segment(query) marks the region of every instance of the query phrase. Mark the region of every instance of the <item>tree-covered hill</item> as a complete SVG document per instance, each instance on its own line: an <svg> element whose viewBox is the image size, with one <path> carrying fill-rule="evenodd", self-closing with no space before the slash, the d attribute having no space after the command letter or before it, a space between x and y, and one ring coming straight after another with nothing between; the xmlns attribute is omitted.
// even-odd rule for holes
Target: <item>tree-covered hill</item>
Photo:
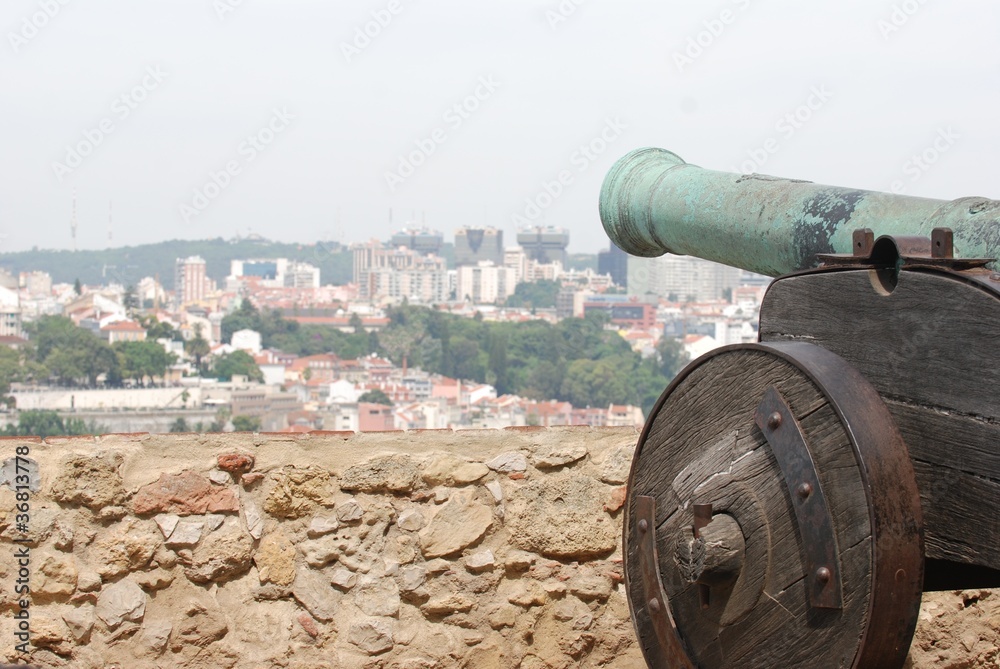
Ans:
<svg viewBox="0 0 1000 669"><path fill-rule="evenodd" d="M248 300L235 312L222 320L223 341L228 341L233 332L246 328L262 333L263 345L299 355L333 353L346 360L373 353L384 355L398 366L405 364L456 378L493 384L501 394L511 393L538 400L556 399L568 401L579 407L605 407L609 404L638 404L647 414L668 382L687 361L679 342L665 337L656 357L643 360L616 332L604 329L606 316L594 313L586 318L567 318L555 325L542 320L519 323L486 322L479 318L469 319L424 307L406 306L389 309L390 325L377 333L365 333L359 320L356 332L348 334L327 326L301 325L272 310L259 311Z"/></svg>
<svg viewBox="0 0 1000 669"><path fill-rule="evenodd" d="M335 243L293 244L248 239L228 240L218 238L209 240L173 240L159 243L94 251L59 251L38 249L0 254L0 267L16 275L20 272L37 270L49 273L55 282L72 283L77 279L87 285L98 285L113 282L128 286L144 277L158 275L165 290L173 289L176 259L194 256L205 258L207 275L218 282L229 274L231 261L237 259L282 257L308 263L320 268L322 283L327 284L343 284L351 281L352 255Z"/></svg>

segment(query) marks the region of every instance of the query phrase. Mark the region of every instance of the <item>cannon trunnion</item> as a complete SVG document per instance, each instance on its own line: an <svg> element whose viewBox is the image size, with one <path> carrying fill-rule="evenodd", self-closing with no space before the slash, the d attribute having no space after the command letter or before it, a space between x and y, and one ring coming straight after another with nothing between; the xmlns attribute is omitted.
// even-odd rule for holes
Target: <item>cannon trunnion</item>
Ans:
<svg viewBox="0 0 1000 669"><path fill-rule="evenodd" d="M992 259L954 258L952 231L936 228L930 237L876 237L869 229L853 231L853 253L820 255L821 267L789 274L772 282L760 310L760 343L723 347L691 363L668 387L650 415L638 443L629 480L624 533L626 584L633 622L650 667L722 668L807 667L899 668L904 665L924 589L1000 586L1000 346L1000 275L987 268Z"/></svg>

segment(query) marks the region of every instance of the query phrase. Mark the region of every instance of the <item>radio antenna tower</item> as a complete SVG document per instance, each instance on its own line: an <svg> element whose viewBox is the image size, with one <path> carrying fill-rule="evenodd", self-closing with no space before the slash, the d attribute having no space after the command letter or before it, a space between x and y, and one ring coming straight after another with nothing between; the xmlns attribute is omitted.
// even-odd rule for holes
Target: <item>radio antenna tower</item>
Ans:
<svg viewBox="0 0 1000 669"><path fill-rule="evenodd" d="M74 187L73 192L72 219L71 220L71 231L73 251L77 251L77 211L76 190Z"/></svg>

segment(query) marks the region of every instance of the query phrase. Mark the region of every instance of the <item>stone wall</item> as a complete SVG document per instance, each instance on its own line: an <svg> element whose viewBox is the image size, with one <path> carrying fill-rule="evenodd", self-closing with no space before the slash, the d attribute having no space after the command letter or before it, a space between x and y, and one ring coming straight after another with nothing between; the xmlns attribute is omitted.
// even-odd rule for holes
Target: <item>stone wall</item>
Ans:
<svg viewBox="0 0 1000 669"><path fill-rule="evenodd" d="M518 428L498 431L430 431L401 433L278 435L132 435L40 440L0 440L0 482L16 480L12 459L18 450L39 464L30 476L28 528L19 528L14 490L0 485L0 661L31 661L40 667L303 669L364 668L368 669L642 667L621 585L620 525L625 479L637 434L633 429ZM913 667L997 666L998 604L984 592L937 596L926 604L913 657ZM31 655L16 654L18 551L29 551ZM963 615L978 619L976 626L962 624L960 640L941 639Z"/></svg>

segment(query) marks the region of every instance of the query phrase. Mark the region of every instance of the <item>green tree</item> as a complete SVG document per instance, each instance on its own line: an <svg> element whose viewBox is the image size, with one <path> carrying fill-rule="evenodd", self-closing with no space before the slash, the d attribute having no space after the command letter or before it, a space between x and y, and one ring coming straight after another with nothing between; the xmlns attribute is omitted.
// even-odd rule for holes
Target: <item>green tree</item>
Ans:
<svg viewBox="0 0 1000 669"><path fill-rule="evenodd" d="M361 318L357 312L352 313L349 321L349 325L353 328L355 334L362 334L364 331L364 327L363 322Z"/></svg>
<svg viewBox="0 0 1000 669"><path fill-rule="evenodd" d="M488 357L480 348L476 340L463 337L456 337L451 341L450 350L452 358L452 367L455 377L480 382L485 382L487 369Z"/></svg>
<svg viewBox="0 0 1000 669"><path fill-rule="evenodd" d="M135 380L137 384L145 386L146 378L164 377L169 366L175 362L175 355L168 353L157 341L144 341L118 342L112 346L118 356L122 376Z"/></svg>
<svg viewBox="0 0 1000 669"><path fill-rule="evenodd" d="M22 378L22 355L16 350L7 346L0 346L0 402L7 402L12 383L18 381Z"/></svg>
<svg viewBox="0 0 1000 669"><path fill-rule="evenodd" d="M258 432L261 428L261 421L258 417L243 415L238 415L232 418L232 422L236 432Z"/></svg>
<svg viewBox="0 0 1000 669"><path fill-rule="evenodd" d="M202 326L199 324L195 326L195 336L184 344L185 353L189 356L194 358L196 367L201 373L202 369L202 362L205 357L210 354L211 350L209 342L203 337Z"/></svg>
<svg viewBox="0 0 1000 669"><path fill-rule="evenodd" d="M107 430L93 423L88 425L82 419L70 417L64 420L57 412L48 410L32 410L20 412L17 425L9 425L4 432L8 436L25 436L48 437L53 436L99 434Z"/></svg>
<svg viewBox="0 0 1000 669"><path fill-rule="evenodd" d="M71 386L79 384L86 375L87 352L82 349L64 349L55 351L45 358L45 365L59 385Z"/></svg>
<svg viewBox="0 0 1000 669"><path fill-rule="evenodd" d="M506 336L501 333L490 334L489 351L488 362L489 370L492 380L492 384L496 387L498 394L502 395L508 393L510 389L506 342Z"/></svg>
<svg viewBox="0 0 1000 669"><path fill-rule="evenodd" d="M82 285L79 278L74 281L73 287L75 294L78 296L82 295Z"/></svg>
<svg viewBox="0 0 1000 669"><path fill-rule="evenodd" d="M689 355L684 349L683 343L678 339L671 337L663 336L658 343L656 347L660 370L663 376L669 380L674 378L677 374L689 361Z"/></svg>
<svg viewBox="0 0 1000 669"><path fill-rule="evenodd" d="M254 304L248 299L244 298L241 302L240 307L230 314L224 317L221 324L222 343L231 343L232 334L238 331L246 329L254 330L263 334L263 323L260 312Z"/></svg>
<svg viewBox="0 0 1000 669"><path fill-rule="evenodd" d="M379 335L379 342L382 348L387 354L390 360L399 365L403 365L404 358L409 365L420 364L413 359L413 352L418 349L423 340L427 335L425 325L421 319L412 318L408 316L404 316L397 326L388 328ZM402 309L392 310L398 316L407 310Z"/></svg>
<svg viewBox="0 0 1000 669"><path fill-rule="evenodd" d="M59 316L44 316L28 326L28 331L34 343L30 355L35 362L43 366L61 385L84 385L95 386L102 375L110 383L115 383L120 377L119 362L117 356L108 343L82 328L77 327L70 319ZM36 374L41 368L35 367Z"/></svg>
<svg viewBox="0 0 1000 669"><path fill-rule="evenodd" d="M532 365L531 370L517 392L532 399L545 400L559 397L565 372L563 366L546 359L532 361L537 364Z"/></svg>
<svg viewBox="0 0 1000 669"><path fill-rule="evenodd" d="M558 295L561 289L561 285L558 281L542 279L534 282L524 282L517 285L513 294L506 300L506 306L513 308L527 308L531 309L544 308L555 308Z"/></svg>
<svg viewBox="0 0 1000 669"><path fill-rule="evenodd" d="M169 429L169 433L185 433L191 431L186 420L182 417L178 417L171 425Z"/></svg>
<svg viewBox="0 0 1000 669"><path fill-rule="evenodd" d="M142 319L141 324L147 331L147 339L154 340L163 339L167 339L175 341L182 341L183 337L179 331L173 327L170 323L158 321L155 317L150 316Z"/></svg>
<svg viewBox="0 0 1000 669"><path fill-rule="evenodd" d="M234 375L246 376L251 380L260 382L264 380L263 374L251 355L245 351L236 351L216 358L211 375L223 381L230 381Z"/></svg>
<svg viewBox="0 0 1000 669"><path fill-rule="evenodd" d="M377 404L382 405L393 406L393 403L386 393L380 389L372 389L362 394L358 400L360 402Z"/></svg>
<svg viewBox="0 0 1000 669"><path fill-rule="evenodd" d="M611 359L597 360L578 359L569 364L562 384L560 395L575 406L590 406L605 407L612 403L629 404L635 403L635 394L630 386L629 369L622 364L625 361L615 361Z"/></svg>

